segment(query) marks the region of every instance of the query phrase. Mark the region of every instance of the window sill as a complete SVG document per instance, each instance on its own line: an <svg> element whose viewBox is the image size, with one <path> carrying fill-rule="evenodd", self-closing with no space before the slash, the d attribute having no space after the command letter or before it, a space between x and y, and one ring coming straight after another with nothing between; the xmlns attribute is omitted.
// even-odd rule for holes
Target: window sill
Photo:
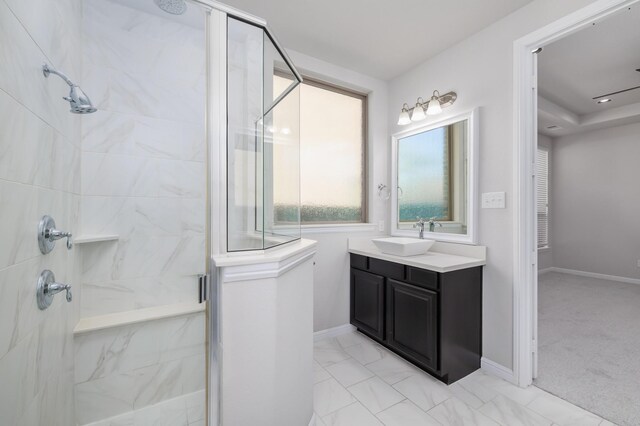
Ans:
<svg viewBox="0 0 640 426"><path fill-rule="evenodd" d="M372 232L376 231L376 225L372 223L346 223L342 224L334 223L328 224L313 224L301 225L301 233L304 235L308 234L327 233L335 233L358 232Z"/></svg>

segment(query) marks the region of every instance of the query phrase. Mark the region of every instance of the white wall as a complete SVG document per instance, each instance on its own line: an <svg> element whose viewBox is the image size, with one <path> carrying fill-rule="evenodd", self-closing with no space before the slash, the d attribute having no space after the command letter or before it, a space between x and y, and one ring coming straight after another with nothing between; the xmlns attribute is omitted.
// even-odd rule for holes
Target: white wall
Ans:
<svg viewBox="0 0 640 426"><path fill-rule="evenodd" d="M365 236L378 234L378 221L385 220L385 229L388 233L388 203L377 196L376 186L380 183L389 185L388 168L388 161L390 150L390 141L387 128L387 83L383 81L343 68L291 50L287 50L293 62L303 75L332 83L368 94L368 194L368 213L370 225L361 225L349 226L345 231L333 230L321 232L303 228L303 237L318 241L315 270L314 303L314 332L349 323L349 257L347 251L347 238L352 235ZM329 168L326 173L332 173Z"/></svg>
<svg viewBox="0 0 640 426"><path fill-rule="evenodd" d="M513 226L512 194L513 186L513 41L591 2L590 0L537 0L522 8L491 26L391 81L389 91L388 119L390 132L394 133L408 128L395 125L402 103L413 103L418 96L428 97L434 89L444 92L454 89L458 94L458 101L438 119L480 107L479 176L479 192L507 191L507 208L503 210L481 210L479 217L479 243L488 247L488 263L484 271L483 356L508 368L512 368L513 340Z"/></svg>
<svg viewBox="0 0 640 426"><path fill-rule="evenodd" d="M638 221L640 209L640 168L637 163L640 158L640 123L556 138L553 143L552 185L554 189L552 199L555 213L551 217L553 228L552 238L554 267L639 279L640 269L637 263L640 258L640 225Z"/></svg>
<svg viewBox="0 0 640 426"><path fill-rule="evenodd" d="M60 98L69 94L68 85L54 75L44 79L41 67L46 62L66 73L81 84L80 31L80 4L75 0L7 0L0 3L0 219L3 229L0 247L0 423L4 425L47 425L64 426L74 424L73 379L74 358L72 332L79 310L80 287L72 279L76 250L67 251L64 241L58 242L54 250L46 255L40 253L36 236L39 219L45 214L53 215L59 228L75 232L79 205L80 149L80 122L83 117L69 113L69 104ZM57 295L49 308L43 312L37 308L35 290L39 275L43 269L52 269L58 281L73 284L74 301L67 303L64 294Z"/></svg>
<svg viewBox="0 0 640 426"><path fill-rule="evenodd" d="M552 165L554 160L553 157L553 143L552 139L544 135L540 134L538 136L538 146L547 149L549 153L549 184L548 188L549 200L551 200L553 189L551 182L552 177L553 179ZM554 266L553 259L553 245L549 240L549 247L547 248L538 250L538 270L544 270ZM552 216L553 205L550 201L548 211L550 221ZM553 232L552 227L550 222L548 230L549 234L549 239L552 238Z"/></svg>

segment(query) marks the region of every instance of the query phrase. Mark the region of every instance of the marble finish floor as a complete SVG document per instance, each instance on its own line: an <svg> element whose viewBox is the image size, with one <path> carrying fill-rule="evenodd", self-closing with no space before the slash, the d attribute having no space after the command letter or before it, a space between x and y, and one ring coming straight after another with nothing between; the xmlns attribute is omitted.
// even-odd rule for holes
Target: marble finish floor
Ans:
<svg viewBox="0 0 640 426"><path fill-rule="evenodd" d="M314 352L315 364L314 406L316 426L419 426L441 425L469 426L488 425L517 426L566 426L571 425L590 426L604 426L613 424L601 418L533 386L523 389L481 371L476 372L449 386L445 385L356 331L316 342Z"/></svg>

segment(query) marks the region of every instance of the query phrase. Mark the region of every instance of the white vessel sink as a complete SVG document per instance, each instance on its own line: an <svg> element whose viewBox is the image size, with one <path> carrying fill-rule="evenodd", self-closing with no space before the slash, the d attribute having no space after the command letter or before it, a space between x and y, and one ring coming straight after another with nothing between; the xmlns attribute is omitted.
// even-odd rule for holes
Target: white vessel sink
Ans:
<svg viewBox="0 0 640 426"><path fill-rule="evenodd" d="M381 252L388 254L399 256L413 256L423 254L427 252L436 241L434 240L411 238L395 237L390 237L388 238L378 238L372 240Z"/></svg>

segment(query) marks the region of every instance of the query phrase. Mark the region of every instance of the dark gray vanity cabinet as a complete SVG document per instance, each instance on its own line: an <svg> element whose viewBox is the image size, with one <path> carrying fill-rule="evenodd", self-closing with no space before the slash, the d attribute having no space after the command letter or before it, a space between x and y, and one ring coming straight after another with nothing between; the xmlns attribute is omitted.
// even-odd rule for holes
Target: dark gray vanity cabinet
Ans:
<svg viewBox="0 0 640 426"><path fill-rule="evenodd" d="M475 267L444 273L440 273L351 253L351 323L362 332L447 384L454 382L480 368L481 348L482 292L482 267Z"/></svg>

